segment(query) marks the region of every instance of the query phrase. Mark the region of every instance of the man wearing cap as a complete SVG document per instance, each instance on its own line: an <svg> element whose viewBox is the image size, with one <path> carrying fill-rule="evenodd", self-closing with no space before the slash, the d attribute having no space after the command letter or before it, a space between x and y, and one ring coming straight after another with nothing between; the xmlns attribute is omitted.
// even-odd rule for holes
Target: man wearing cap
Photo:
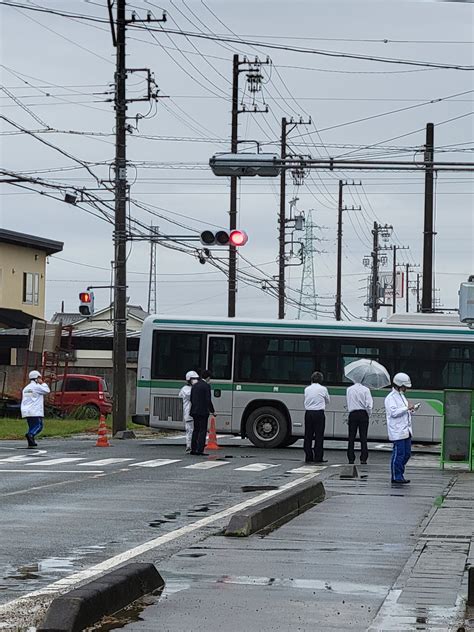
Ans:
<svg viewBox="0 0 474 632"><path fill-rule="evenodd" d="M191 445L194 423L191 414L191 389L194 383L200 378L196 371L188 371L185 377L186 385L182 387L179 393L179 397L181 397L183 401L183 420L185 425L186 441L186 447L185 451L188 455L191 451Z"/></svg>
<svg viewBox="0 0 474 632"><path fill-rule="evenodd" d="M404 478L404 474L406 465L411 455L412 427L411 414L416 410L416 406L412 406L406 399L405 394L407 388L411 388L411 378L405 373L397 373L393 379L393 389L385 399L385 407L389 440L393 443L393 448L391 462L391 481L393 486L402 486L407 484L411 481Z"/></svg>
<svg viewBox="0 0 474 632"><path fill-rule="evenodd" d="M50 388L43 380L39 371L34 370L29 373L30 383L22 390L21 412L22 418L26 418L28 425L28 431L25 436L28 443L28 448L33 448L37 446L35 438L43 429L44 409L44 397L50 393Z"/></svg>

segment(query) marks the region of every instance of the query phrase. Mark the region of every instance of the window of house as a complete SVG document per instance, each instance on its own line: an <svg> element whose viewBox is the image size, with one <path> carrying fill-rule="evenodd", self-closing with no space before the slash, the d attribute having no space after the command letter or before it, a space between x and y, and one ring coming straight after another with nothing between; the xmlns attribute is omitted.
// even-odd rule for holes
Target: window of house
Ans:
<svg viewBox="0 0 474 632"><path fill-rule="evenodd" d="M28 304L35 305L39 305L39 273L34 273L24 272L23 275L23 303Z"/></svg>

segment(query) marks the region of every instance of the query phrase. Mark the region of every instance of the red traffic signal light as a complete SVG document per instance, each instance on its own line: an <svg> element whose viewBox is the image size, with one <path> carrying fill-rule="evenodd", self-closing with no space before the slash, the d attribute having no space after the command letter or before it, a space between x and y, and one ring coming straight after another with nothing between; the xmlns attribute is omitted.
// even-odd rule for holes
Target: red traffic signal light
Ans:
<svg viewBox="0 0 474 632"><path fill-rule="evenodd" d="M79 313L87 317L94 315L94 293L90 291L86 291L79 293L79 299L80 303L79 308Z"/></svg>
<svg viewBox="0 0 474 632"><path fill-rule="evenodd" d="M235 247L239 247L242 246L246 244L248 240L248 236L244 231L238 230L232 230L229 236L229 243Z"/></svg>
<svg viewBox="0 0 474 632"><path fill-rule="evenodd" d="M208 246L214 245L221 246L231 245L235 247L239 247L245 245L248 240L248 236L244 231L236 230L231 231L230 233L222 230L214 232L210 230L205 230L200 235L200 240L203 245Z"/></svg>

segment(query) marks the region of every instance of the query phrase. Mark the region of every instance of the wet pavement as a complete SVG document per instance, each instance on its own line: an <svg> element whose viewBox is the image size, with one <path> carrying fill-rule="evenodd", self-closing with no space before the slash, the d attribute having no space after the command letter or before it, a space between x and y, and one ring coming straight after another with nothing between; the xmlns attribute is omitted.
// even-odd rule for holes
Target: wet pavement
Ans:
<svg viewBox="0 0 474 632"><path fill-rule="evenodd" d="M0 477L2 545L0 552L0 629L27 629L54 594L52 583L85 570L141 544L184 527L227 508L306 475L300 445L266 452L234 438L221 439L222 449L207 459L185 456L181 439L114 441L112 448L95 448L95 439L42 440L38 451L25 451L22 442L0 442ZM265 538L256 537L246 542L225 540L216 534L223 525L222 520L180 537L133 559L156 562L167 581L166 591L156 607L163 617L163 607L170 603L186 611L189 600L196 621L198 606L209 602L209 612L220 603L222 591L239 613L248 596L263 590L269 595L270 608L277 607L278 593L296 617L297 603L302 609L301 625L317 616L306 602L308 595L346 595L343 611L368 598L355 620L367 622L368 607L372 617L414 548L412 532L452 478L452 474L439 472L432 447L413 457L414 471L420 479L412 489L392 492L387 484L389 455L382 445L371 455L359 481L332 481L326 484L330 496L319 508L304 515ZM156 630L154 607L133 608L133 617L143 629ZM7 627L13 610L4 604L37 590L18 615L16 628ZM332 444L327 453L329 465L346 462L344 444ZM392 542L386 534L392 510L400 511L400 535ZM163 630L193 629L175 612ZM240 624L226 628L208 616L208 629L241 629ZM350 562L343 574L327 572L340 566L342 557ZM388 520L376 528L371 517L381 514ZM380 567L384 571L375 578L370 569ZM296 535L284 535L289 527L299 529ZM360 560L360 551L365 549L366 563ZM255 611L266 611L264 601Z"/></svg>
<svg viewBox="0 0 474 632"><path fill-rule="evenodd" d="M367 630L388 632L392 630L458 630L463 620L463 610L460 595L466 592L464 570L471 543L474 519L472 475L455 476L432 469L411 468L412 485L401 490L388 487L385 468L373 465L362 469L360 480L339 480L335 478L325 482L327 497L324 502L265 537L256 536L246 539L229 539L219 535L210 537L162 562L158 567L166 581L165 593L153 604L136 613L133 621L118 617L116 625L108 628L139 632L174 632L204 628L210 632L250 630Z"/></svg>

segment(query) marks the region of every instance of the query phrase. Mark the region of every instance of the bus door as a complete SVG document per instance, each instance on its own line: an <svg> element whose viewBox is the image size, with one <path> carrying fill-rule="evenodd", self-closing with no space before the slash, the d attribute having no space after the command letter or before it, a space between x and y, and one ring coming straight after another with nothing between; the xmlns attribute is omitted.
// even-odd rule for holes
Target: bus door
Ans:
<svg viewBox="0 0 474 632"><path fill-rule="evenodd" d="M231 335L208 335L207 340L206 366L210 371L212 376L211 380L212 398L217 415L216 420L217 429L221 432L231 432L232 428L231 424L232 414L233 388L234 355L235 345L235 337Z"/></svg>

